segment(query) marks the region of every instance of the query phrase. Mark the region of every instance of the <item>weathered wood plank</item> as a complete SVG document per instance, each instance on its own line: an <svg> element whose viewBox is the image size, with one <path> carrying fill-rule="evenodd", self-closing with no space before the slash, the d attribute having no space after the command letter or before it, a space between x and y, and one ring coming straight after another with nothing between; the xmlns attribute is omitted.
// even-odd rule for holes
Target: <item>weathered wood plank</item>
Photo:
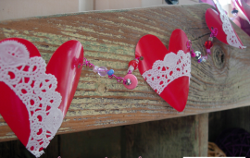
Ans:
<svg viewBox="0 0 250 158"><path fill-rule="evenodd" d="M145 157L152 157L156 158L171 157L198 156L207 156L208 142L208 114L201 114L203 115L190 116L183 118L178 118L159 121L145 123L136 125L126 126L123 131L126 136L124 142L126 142L126 148L123 153L124 158L132 158L140 156Z"/></svg>
<svg viewBox="0 0 250 158"><path fill-rule="evenodd" d="M83 132L73 133L61 135L60 152L60 156L63 158L65 157L76 158L86 157L93 158L91 157L102 158L106 157L111 158L121 158L121 150L123 150L121 146L121 139L123 136L121 133L122 127L117 127L113 128L110 128L98 130L86 131Z"/></svg>
<svg viewBox="0 0 250 158"><path fill-rule="evenodd" d="M0 143L0 158L35 158L35 156L29 152L23 144L18 140L13 140L15 141L1 142ZM60 148L60 143L59 138L60 140L60 135L56 135L51 141L49 146L45 149L44 148L45 153L39 158L57 158L60 153L59 146Z"/></svg>
<svg viewBox="0 0 250 158"><path fill-rule="evenodd" d="M43 158L56 158L60 156L63 158L102 158L106 157L111 158L138 158L139 156L146 157L152 157L156 158L171 157L196 156L207 156L208 134L208 114L200 114L202 115L189 116L158 121L149 122L133 125L102 129L65 134L56 136L45 151L45 154L40 157ZM19 140L0 143L0 158L17 158L21 157L30 158L35 158L32 154L27 151L25 147L21 144Z"/></svg>
<svg viewBox="0 0 250 158"><path fill-rule="evenodd" d="M212 55L208 57L208 62L199 64L192 59L192 75L188 100L185 110L180 113L176 111L171 107L152 90L146 83L141 76L138 71L133 72L139 79L139 85L135 90L131 91L127 90L123 85L107 78L100 77L87 68L83 69L80 81L74 98L62 125L58 133L66 133L117 126L133 124L149 121L222 110L227 109L250 105L250 94L249 73L250 67L248 62L250 58L249 49L242 50L226 45L215 39L212 51ZM189 39L192 40L194 50L199 50L205 55L204 43L208 38L209 32L204 19L206 9L211 6L203 5L183 6L172 6L138 9L97 12L88 12L27 19L12 21L6 21L0 22L0 39L11 37L20 37L31 41L36 45L44 59L48 62L53 53L62 43L72 39L78 40L83 44L85 52L85 57L90 60L96 65L103 66L114 69L116 75L121 76L125 75L128 62L133 59L135 47L138 41L143 35L150 34L156 35L167 47L171 33L174 29L179 28L185 31ZM15 136L5 122L3 118L0 118L0 141L15 139ZM237 32L245 45L249 45L250 41L248 36L234 24Z"/></svg>
<svg viewBox="0 0 250 158"><path fill-rule="evenodd" d="M222 132L231 128L241 128L249 132L250 132L250 107L248 106L249 107L244 107L231 110L227 110L218 112L210 113L209 116L209 141L213 142L217 141L216 140Z"/></svg>

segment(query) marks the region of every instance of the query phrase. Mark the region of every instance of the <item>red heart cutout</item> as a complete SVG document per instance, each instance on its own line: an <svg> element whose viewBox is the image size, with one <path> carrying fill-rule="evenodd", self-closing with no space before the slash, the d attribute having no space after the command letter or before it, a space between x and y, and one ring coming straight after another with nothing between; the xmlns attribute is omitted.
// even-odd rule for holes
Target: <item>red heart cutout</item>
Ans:
<svg viewBox="0 0 250 158"><path fill-rule="evenodd" d="M0 112L1 114L12 130L29 151L37 157L40 157L43 152L42 150L47 147L50 141L55 135L60 126L72 100L80 77L81 70L77 65L83 61L83 48L79 41L69 41L65 43L56 50L48 64L47 69L45 62L41 57L39 52L35 46L30 42L26 40L18 38L10 38L0 41L0 85L1 89L0 96Z"/></svg>
<svg viewBox="0 0 250 158"><path fill-rule="evenodd" d="M246 0L235 0L234 3L235 4L237 8L245 18L248 22L250 25L250 6L244 1Z"/></svg>
<svg viewBox="0 0 250 158"><path fill-rule="evenodd" d="M152 35L146 35L141 38L137 44L136 49L135 56L138 57L142 56L144 59L139 62L138 67L141 74L148 84L167 102L175 109L180 112L184 110L188 97L191 67L191 60L190 51L187 46L188 39L184 31L177 29L172 32L170 39L169 46L169 51L156 36Z"/></svg>
<svg viewBox="0 0 250 158"><path fill-rule="evenodd" d="M78 41L74 40L69 40L71 41L66 42L58 48L51 58L48 64L46 69L46 73L51 74L53 74L57 79L58 83L56 91L60 93L62 97L62 101L59 107L63 113L63 116L65 116L68 109L73 98L80 78L81 72L81 68L78 67L78 65L83 63L83 61L84 53L82 44Z"/></svg>
<svg viewBox="0 0 250 158"><path fill-rule="evenodd" d="M217 28L218 32L218 33L216 36L217 39L224 43L242 49L247 47L243 46L242 42L235 31L226 13L221 6L217 0L214 0L215 5L217 9L217 11L214 11L216 10L210 8L206 10L205 16L207 25L210 30Z"/></svg>

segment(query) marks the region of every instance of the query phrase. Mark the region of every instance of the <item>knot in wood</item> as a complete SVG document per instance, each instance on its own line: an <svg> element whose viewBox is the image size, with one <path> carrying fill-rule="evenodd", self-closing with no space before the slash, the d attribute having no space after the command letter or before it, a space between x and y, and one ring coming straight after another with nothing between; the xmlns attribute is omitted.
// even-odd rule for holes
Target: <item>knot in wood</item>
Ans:
<svg viewBox="0 0 250 158"><path fill-rule="evenodd" d="M211 50L212 54L212 58L215 65L218 69L222 69L225 65L226 60L226 56L224 52L224 49L221 47L217 45L215 47L214 45L212 52Z"/></svg>

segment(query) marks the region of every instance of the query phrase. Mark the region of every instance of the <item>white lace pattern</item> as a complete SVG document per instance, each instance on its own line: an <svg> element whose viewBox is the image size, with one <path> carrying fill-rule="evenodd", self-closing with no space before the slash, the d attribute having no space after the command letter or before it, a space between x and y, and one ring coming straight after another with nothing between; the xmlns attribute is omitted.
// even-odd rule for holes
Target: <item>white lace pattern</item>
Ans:
<svg viewBox="0 0 250 158"><path fill-rule="evenodd" d="M241 42L239 40L236 34L235 33L230 21L224 10L221 6L219 2L217 0L213 0L220 14L220 18L222 22L222 28L225 33L227 36L227 40L228 44L238 48L242 48L240 49L246 48L246 46L243 46Z"/></svg>
<svg viewBox="0 0 250 158"><path fill-rule="evenodd" d="M60 105L62 97L59 93L54 90L57 88L57 79L53 75L45 73L46 68L46 64L42 57L33 57L29 58L29 53L25 45L13 40L8 40L0 43L0 80L10 87L16 94L20 99L26 107L29 114L30 130L31 130L28 142L26 148L33 154L37 157L40 157L44 152L40 149L45 148L49 145L50 141L55 135L61 124L63 119L63 115L61 111L58 107Z"/></svg>
<svg viewBox="0 0 250 158"><path fill-rule="evenodd" d="M155 61L151 69L147 71L145 71L142 75L143 77L152 88L160 95L165 88L173 81L178 78L185 76L189 77L190 80L191 74L191 60L190 53L184 53L184 51L180 50L179 50L177 54L171 52L165 55L164 60L159 60Z"/></svg>

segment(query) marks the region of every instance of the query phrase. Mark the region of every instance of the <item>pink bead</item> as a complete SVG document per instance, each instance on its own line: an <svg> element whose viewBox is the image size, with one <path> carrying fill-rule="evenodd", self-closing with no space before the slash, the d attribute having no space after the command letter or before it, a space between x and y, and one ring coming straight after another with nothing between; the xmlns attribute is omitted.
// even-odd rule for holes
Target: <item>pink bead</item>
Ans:
<svg viewBox="0 0 250 158"><path fill-rule="evenodd" d="M196 57L196 54L193 52L191 52L191 57Z"/></svg>
<svg viewBox="0 0 250 158"><path fill-rule="evenodd" d="M211 54L209 53L211 53L210 49L206 49L207 53Z"/></svg>
<svg viewBox="0 0 250 158"><path fill-rule="evenodd" d="M131 83L130 85L125 85L127 84L123 83L126 88L131 90L135 88L136 88L137 84L138 84L138 80L137 80L136 76L135 76L132 74L127 74L124 78L125 80L130 79Z"/></svg>

